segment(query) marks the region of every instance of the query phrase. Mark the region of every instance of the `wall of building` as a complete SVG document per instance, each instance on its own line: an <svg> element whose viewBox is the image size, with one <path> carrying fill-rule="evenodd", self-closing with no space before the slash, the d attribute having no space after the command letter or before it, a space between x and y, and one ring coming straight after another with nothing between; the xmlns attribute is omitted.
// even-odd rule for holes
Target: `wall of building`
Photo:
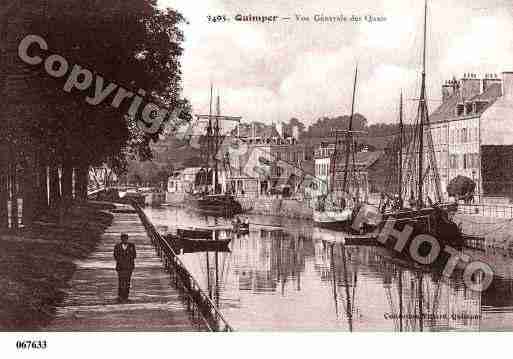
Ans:
<svg viewBox="0 0 513 359"><path fill-rule="evenodd" d="M513 198L513 146L494 146L488 145L481 147L482 159L482 171L483 179L482 184L483 194L486 196L503 196Z"/></svg>
<svg viewBox="0 0 513 359"><path fill-rule="evenodd" d="M314 172L315 177L322 181L326 183L325 189L326 189L330 188L331 180L331 176L329 175L330 171L330 162L331 162L329 157L325 157L327 158L316 158L315 161L315 174Z"/></svg>
<svg viewBox="0 0 513 359"><path fill-rule="evenodd" d="M473 180L476 184L476 194L480 195L481 187L480 144L480 116L475 116L432 125L431 132L436 159L436 162L440 176L441 187L444 200L448 200L447 187L451 180L459 175L467 177Z"/></svg>

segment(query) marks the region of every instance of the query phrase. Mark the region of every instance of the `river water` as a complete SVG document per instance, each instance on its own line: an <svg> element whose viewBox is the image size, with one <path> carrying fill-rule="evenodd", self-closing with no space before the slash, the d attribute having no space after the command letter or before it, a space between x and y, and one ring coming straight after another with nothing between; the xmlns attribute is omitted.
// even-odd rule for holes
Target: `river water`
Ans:
<svg viewBox="0 0 513 359"><path fill-rule="evenodd" d="M249 217L251 223L249 235L234 236L230 244L230 252L214 253L190 253L179 256L205 291L210 294L229 323L237 330L410 331L424 331L457 330L464 331L513 330L513 260L507 255L466 250L470 257L497 262L496 275L490 287L482 293L469 290L458 273L449 279L442 279L434 273L419 268L383 248L368 246L345 246L340 243L341 233L315 228L307 221L255 215ZM194 211L170 207L144 209L151 221L163 231L175 232L176 227L229 225L229 221L223 218L205 217Z"/></svg>

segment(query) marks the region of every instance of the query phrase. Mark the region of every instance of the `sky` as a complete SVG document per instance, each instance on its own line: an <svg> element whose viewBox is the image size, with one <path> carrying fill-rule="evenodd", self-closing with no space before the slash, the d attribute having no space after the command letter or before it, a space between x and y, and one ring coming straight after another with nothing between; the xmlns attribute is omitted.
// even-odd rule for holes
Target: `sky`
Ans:
<svg viewBox="0 0 513 359"><path fill-rule="evenodd" d="M194 113L208 113L210 84L214 84L214 95L219 94L222 114L242 117L244 121L259 121L270 124L296 117L308 126L323 116L350 114L353 80L356 65L358 69L355 111L362 114L372 123L397 121L400 91L404 92L406 116L411 121L416 109L415 98L419 97L422 63L423 21L424 3L419 0L292 0L159 0L159 6L177 8L190 23L182 26L185 37L182 61L183 83L183 95L191 101ZM455 75L458 79L465 73L475 73L481 76L487 73L499 74L503 71L513 71L513 13L512 0L429 0L427 43L427 92L430 110L434 110L441 102L441 84ZM232 18L237 14L248 15L276 15L292 19L273 23L247 23L232 21L228 23L209 23L206 16L225 15ZM320 23L312 21L315 14L330 16L372 15L386 17L384 22L366 22ZM295 14L310 15L311 22L296 22Z"/></svg>

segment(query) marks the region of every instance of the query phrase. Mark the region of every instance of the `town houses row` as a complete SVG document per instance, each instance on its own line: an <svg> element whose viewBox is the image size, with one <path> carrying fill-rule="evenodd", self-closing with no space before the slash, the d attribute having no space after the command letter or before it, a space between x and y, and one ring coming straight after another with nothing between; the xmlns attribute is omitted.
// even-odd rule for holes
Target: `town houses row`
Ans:
<svg viewBox="0 0 513 359"><path fill-rule="evenodd" d="M430 130L444 199L448 199L447 186L456 176L465 176L476 183L474 200L478 201L490 197L510 198L513 193L513 72L504 72L500 75L486 74L481 78L475 74L465 74L460 80L452 79L442 84L442 102L430 115ZM229 151L227 147L219 168L219 180L223 190L242 196L251 197L270 195L303 195L297 189L306 176L313 177L325 185L315 187L321 192L328 188L339 189L341 185L341 176L331 176L334 147L334 138L317 141L301 138L297 127L286 133L282 124L268 126L251 124L238 133L239 137L231 140L242 141L248 150L239 155ZM356 154L354 163L369 192L388 191L394 174L391 157L398 155L389 146L370 151L363 146ZM179 170L169 178L168 192L175 193L192 191L197 183L197 175L202 167L192 167ZM256 173L247 167L248 154L253 151L258 151L259 163L268 164L267 171ZM343 156L337 156L336 171L343 171ZM406 158L408 146L407 140L403 152Z"/></svg>

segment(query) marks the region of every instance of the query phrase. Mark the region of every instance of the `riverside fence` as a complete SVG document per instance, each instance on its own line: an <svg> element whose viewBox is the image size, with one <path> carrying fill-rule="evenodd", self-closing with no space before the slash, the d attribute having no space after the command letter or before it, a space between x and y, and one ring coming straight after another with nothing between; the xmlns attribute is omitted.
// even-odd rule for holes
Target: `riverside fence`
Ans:
<svg viewBox="0 0 513 359"><path fill-rule="evenodd" d="M475 215L479 215L484 217L503 218L513 218L513 206L509 205L480 204L458 204L458 212L461 214Z"/></svg>
<svg viewBox="0 0 513 359"><path fill-rule="evenodd" d="M229 324L209 297L201 288L197 282L187 269L168 243L155 228L139 205L135 201L132 205L137 212L155 248L157 253L164 263L165 270L169 273L171 281L182 294L187 307L194 320L199 322L205 328L209 331L218 332L230 332L235 330Z"/></svg>

